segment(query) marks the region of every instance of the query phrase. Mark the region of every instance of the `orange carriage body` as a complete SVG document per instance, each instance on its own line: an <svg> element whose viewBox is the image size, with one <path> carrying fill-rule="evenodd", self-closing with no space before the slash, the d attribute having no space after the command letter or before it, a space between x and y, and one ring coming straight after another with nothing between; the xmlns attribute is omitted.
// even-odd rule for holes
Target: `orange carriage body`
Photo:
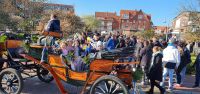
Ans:
<svg viewBox="0 0 200 94"><path fill-rule="evenodd" d="M17 48L22 46L23 41L19 40L7 40L6 42L6 46L7 50L9 48Z"/></svg>
<svg viewBox="0 0 200 94"><path fill-rule="evenodd" d="M50 71L56 81L56 83L58 86L62 94L67 94L67 92L64 88L60 81L61 79L67 82L68 78L72 79L73 80L84 81L85 83L85 84L82 90L81 94L84 92L87 86L92 84L99 78L105 75L109 75L113 70L113 66L127 64L137 64L137 62L130 62L132 63L124 62L125 63L116 62L112 61L114 60L97 59L92 61L90 64L89 70L86 72L78 72L74 71L67 67L66 66L64 63L63 64L61 58L59 55L55 55L49 54L48 57L48 64L46 64L40 63L40 61L33 58L33 57L27 55L23 56L28 59L36 62L37 63L42 65L42 66ZM123 81L124 81L126 85L131 86L132 86L132 74L130 70L124 69L122 70L117 70L117 77Z"/></svg>
<svg viewBox="0 0 200 94"><path fill-rule="evenodd" d="M47 36L51 36L55 37L60 38L63 36L62 32L43 32L43 35Z"/></svg>
<svg viewBox="0 0 200 94"><path fill-rule="evenodd" d="M88 79L89 82L88 83L92 84L94 81L100 77L109 73L112 71L112 65L106 65L109 63L113 63L113 61L111 60L94 60L90 65L90 67L89 72L77 72L65 67L65 64L63 64L59 55L49 55L48 58L49 58L48 61L51 67L52 65L53 69L58 76L60 78L65 81L67 81L67 80L66 76L68 75L70 79L82 81L86 81ZM91 72L96 72L93 74L91 74ZM88 77L91 76L91 77L89 80Z"/></svg>
<svg viewBox="0 0 200 94"><path fill-rule="evenodd" d="M87 72L80 72L72 71L71 69L67 68L65 68L65 66L61 61L61 59L59 55L49 55L49 63L53 68L53 69L58 76L60 78L65 81L67 81L66 75L67 77L67 74L69 78L75 80L83 81L87 81L87 84L93 84L93 82L97 80L100 77L105 75L109 75L109 74L113 69L113 65L117 65L117 62L115 62L112 60L97 59L92 61L90 65L89 71ZM131 71L124 69L125 70L121 70L117 71L117 76L124 81L127 85L131 85L132 79Z"/></svg>

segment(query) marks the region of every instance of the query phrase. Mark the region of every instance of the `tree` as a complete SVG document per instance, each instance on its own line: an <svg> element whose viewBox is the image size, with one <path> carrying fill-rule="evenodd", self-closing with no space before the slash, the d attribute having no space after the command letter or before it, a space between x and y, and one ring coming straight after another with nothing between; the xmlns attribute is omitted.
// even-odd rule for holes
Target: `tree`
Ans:
<svg viewBox="0 0 200 94"><path fill-rule="evenodd" d="M37 27L41 30L39 31L43 31L45 26L48 21L49 19L50 21L50 15L53 14L57 14L59 21L60 19L61 25L61 29L65 37L66 37L72 34L79 32L83 32L85 30L83 30L85 25L84 22L82 22L81 18L78 16L71 14L67 14L67 13L63 11L53 10L55 11L50 11L44 15L43 16L40 22L40 27Z"/></svg>
<svg viewBox="0 0 200 94"><path fill-rule="evenodd" d="M145 31L139 31L133 34L136 36L142 38L146 40L153 38L155 35L154 31L152 30L149 30Z"/></svg>
<svg viewBox="0 0 200 94"><path fill-rule="evenodd" d="M97 30L97 29L100 25L101 24L100 21L95 18L95 16L91 15L86 15L88 16L83 16L82 18L85 23L85 31L90 31Z"/></svg>
<svg viewBox="0 0 200 94"><path fill-rule="evenodd" d="M14 30L15 30L18 28L16 27L17 21L15 21L11 15L12 12L13 14L18 12L18 11L14 5L13 0L1 0L0 3L0 19L1 17L0 22L0 30L6 30L8 28Z"/></svg>
<svg viewBox="0 0 200 94"><path fill-rule="evenodd" d="M36 27L35 25L42 16L44 11L43 11L45 6L44 6L43 2L45 2L48 0L1 0L0 3L0 17L5 19L1 19L0 27L3 29L8 28L13 30L14 31L18 30L19 29L25 32L27 32L34 31Z"/></svg>
<svg viewBox="0 0 200 94"><path fill-rule="evenodd" d="M191 1L189 1L186 5L182 5L180 8L180 11L178 12L189 12L189 19L191 22L187 27L187 31L181 34L183 40L186 41L191 42L195 42L199 41L198 42L200 41L200 36L199 38L200 34L200 29L197 28L200 28L200 12L199 14L200 6L200 0L196 0L195 2ZM198 5L193 5L196 4ZM193 32L194 31L196 32Z"/></svg>
<svg viewBox="0 0 200 94"><path fill-rule="evenodd" d="M29 34L32 31L36 31L36 25L43 15L44 13L44 9L46 6L45 7L44 2L48 1L46 0L30 0L32 1L28 0L17 0L18 4L18 8L20 11L19 15L23 17L24 18L18 25L18 27L24 31L28 32Z"/></svg>

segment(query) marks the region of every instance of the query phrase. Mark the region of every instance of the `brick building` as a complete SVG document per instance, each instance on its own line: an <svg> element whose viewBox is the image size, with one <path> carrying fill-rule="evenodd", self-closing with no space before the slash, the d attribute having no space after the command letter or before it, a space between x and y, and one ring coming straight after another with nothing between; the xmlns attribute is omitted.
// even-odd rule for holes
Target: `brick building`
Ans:
<svg viewBox="0 0 200 94"><path fill-rule="evenodd" d="M118 17L116 13L108 12L95 12L95 15L96 19L100 20L101 22L101 26L99 28L100 31L111 31L119 29L119 19L118 21L119 17L119 15Z"/></svg>
<svg viewBox="0 0 200 94"><path fill-rule="evenodd" d="M117 17L116 11L115 13L111 12L97 12L95 13L95 17L101 21L101 25L100 30L103 31L122 31L128 33L126 32L138 31L142 31L151 29L152 27L151 15L145 14L142 10L136 11L138 10L122 10L121 9L119 17L118 15Z"/></svg>
<svg viewBox="0 0 200 94"><path fill-rule="evenodd" d="M170 29L166 26L153 26L153 28L155 32L155 33L160 34L166 34L168 29Z"/></svg>

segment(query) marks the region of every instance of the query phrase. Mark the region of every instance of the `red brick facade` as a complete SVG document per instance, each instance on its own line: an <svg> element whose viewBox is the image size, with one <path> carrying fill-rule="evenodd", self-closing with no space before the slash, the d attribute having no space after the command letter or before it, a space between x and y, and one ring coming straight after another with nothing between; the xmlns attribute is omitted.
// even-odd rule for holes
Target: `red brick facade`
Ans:
<svg viewBox="0 0 200 94"><path fill-rule="evenodd" d="M153 26L153 28L155 32L155 33L160 34L166 34L168 29L170 29L166 26Z"/></svg>
<svg viewBox="0 0 200 94"><path fill-rule="evenodd" d="M147 14L146 15L143 11L139 10L141 11L131 10L121 10L120 13L120 17L119 15L118 17L116 13L108 12L97 12L95 13L95 17L100 20L101 20L102 24L103 25L101 26L106 28L102 28L99 30L104 31L139 31L148 30L152 28L152 25L151 16ZM110 25L110 28L109 29L105 27L109 27L110 24L111 26L111 22L112 24L112 30ZM109 25L108 24L106 23L109 23Z"/></svg>

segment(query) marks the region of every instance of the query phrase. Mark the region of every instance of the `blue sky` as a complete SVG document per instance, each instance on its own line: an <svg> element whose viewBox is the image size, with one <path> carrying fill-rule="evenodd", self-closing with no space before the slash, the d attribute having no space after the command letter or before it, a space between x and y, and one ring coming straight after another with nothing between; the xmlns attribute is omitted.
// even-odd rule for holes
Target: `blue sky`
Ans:
<svg viewBox="0 0 200 94"><path fill-rule="evenodd" d="M65 4L74 5L76 14L80 16L87 15L94 15L95 13L95 11L102 12L117 12L119 16L119 12L121 9L134 10L138 10L142 9L145 13L150 14L151 14L154 25L166 25L171 24L171 20L178 14L181 7L181 6L186 5L194 5L196 4L195 0L50 0L50 2L55 3ZM166 23L163 22L167 21L166 22Z"/></svg>

